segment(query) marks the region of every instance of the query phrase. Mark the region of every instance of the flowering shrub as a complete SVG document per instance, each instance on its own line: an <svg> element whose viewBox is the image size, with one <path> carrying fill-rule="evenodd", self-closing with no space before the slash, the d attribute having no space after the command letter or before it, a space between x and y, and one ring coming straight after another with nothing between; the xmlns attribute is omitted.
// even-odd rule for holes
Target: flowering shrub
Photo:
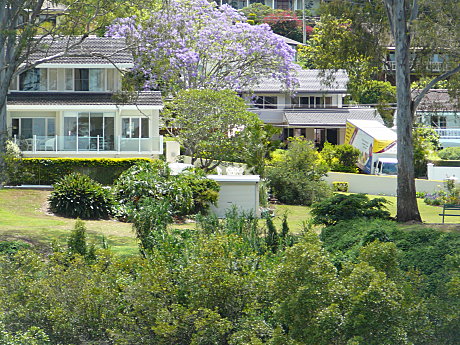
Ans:
<svg viewBox="0 0 460 345"><path fill-rule="evenodd" d="M170 91L193 88L228 89L236 90L255 85L263 78L270 77L281 81L286 88L291 88L298 82L293 73L298 67L293 63L295 52L279 37L274 34L268 25L250 25L241 13L227 5L217 7L216 3L205 0L171 0L169 4L154 13L146 20L142 22L137 17L121 18L108 28L107 36L126 38L130 46L134 47L135 62L133 72L142 77L145 82L143 87L149 89L161 89Z"/></svg>
<svg viewBox="0 0 460 345"><path fill-rule="evenodd" d="M427 193L424 198L424 202L429 205L438 206L445 204L453 204L460 205L460 186L455 184L455 180L446 180L445 184L446 190L441 190L434 193Z"/></svg>

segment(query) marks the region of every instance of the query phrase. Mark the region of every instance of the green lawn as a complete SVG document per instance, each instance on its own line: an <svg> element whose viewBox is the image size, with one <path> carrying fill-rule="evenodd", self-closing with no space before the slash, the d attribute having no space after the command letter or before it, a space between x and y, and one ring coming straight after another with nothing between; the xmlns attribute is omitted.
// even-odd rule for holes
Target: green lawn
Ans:
<svg viewBox="0 0 460 345"><path fill-rule="evenodd" d="M40 247L48 248L54 240L63 246L76 220L57 216L48 213L47 204L48 191L36 190L0 189L0 240L9 240L18 239L30 242ZM116 253L123 255L137 253L138 249L136 240L130 224L111 220L102 220L98 221L85 221L90 241L101 243L102 236L105 237L111 249ZM275 205L275 225L281 230L282 215L287 211L289 227L292 232L297 233L303 229L303 223L308 222L310 218L309 207L284 205ZM439 207L429 206L419 199L419 207L424 223L439 223L443 220L438 214L443 210ZM460 229L460 217L446 217L448 225L428 225L444 230ZM391 202L389 209L393 217L396 212L396 197L384 197ZM194 228L193 223L171 225L178 228ZM404 227L418 226L409 224ZM266 220L260 220L262 225Z"/></svg>

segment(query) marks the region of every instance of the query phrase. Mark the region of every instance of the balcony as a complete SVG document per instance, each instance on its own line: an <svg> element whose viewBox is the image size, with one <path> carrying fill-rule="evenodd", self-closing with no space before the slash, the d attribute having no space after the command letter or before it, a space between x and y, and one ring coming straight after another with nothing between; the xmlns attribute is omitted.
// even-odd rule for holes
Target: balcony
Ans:
<svg viewBox="0 0 460 345"><path fill-rule="evenodd" d="M455 128L457 129L435 129L436 133L437 132L441 139L460 139L460 128Z"/></svg>
<svg viewBox="0 0 460 345"><path fill-rule="evenodd" d="M80 136L39 136L35 135L31 138L21 139L14 136L13 140L25 154L56 154L58 157L64 153L73 154L100 154L104 153L111 154L163 154L163 136L144 138L124 138L120 136L110 139L99 136L92 137L88 136L84 137Z"/></svg>

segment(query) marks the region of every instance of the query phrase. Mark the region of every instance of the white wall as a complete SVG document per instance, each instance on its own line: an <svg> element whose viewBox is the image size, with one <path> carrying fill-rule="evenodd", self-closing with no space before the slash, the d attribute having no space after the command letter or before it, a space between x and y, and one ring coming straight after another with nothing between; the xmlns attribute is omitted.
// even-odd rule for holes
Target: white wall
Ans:
<svg viewBox="0 0 460 345"><path fill-rule="evenodd" d="M235 206L238 210L252 213L258 217L260 216L259 203L259 175L242 175L238 176L218 175L208 175L207 177L216 181L220 184L219 198L216 206L211 205L211 211L215 213L219 218L223 218L228 210Z"/></svg>
<svg viewBox="0 0 460 345"><path fill-rule="evenodd" d="M455 178L460 181L460 167L453 167L435 166L431 163L428 163L427 165L428 179L433 180L444 180L450 178Z"/></svg>
<svg viewBox="0 0 460 345"><path fill-rule="evenodd" d="M348 182L348 191L352 193L362 193L374 195L383 195L396 196L397 182L397 176L383 176L360 174L329 172L327 176L323 179L328 183L337 182ZM428 180L416 179L416 188L417 192L423 192L432 193L444 188L442 180Z"/></svg>

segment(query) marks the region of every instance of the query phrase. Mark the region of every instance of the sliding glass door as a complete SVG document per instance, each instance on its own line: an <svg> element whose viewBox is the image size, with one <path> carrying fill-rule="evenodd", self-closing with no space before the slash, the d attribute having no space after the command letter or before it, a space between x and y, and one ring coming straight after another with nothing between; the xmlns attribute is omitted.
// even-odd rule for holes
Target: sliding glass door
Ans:
<svg viewBox="0 0 460 345"><path fill-rule="evenodd" d="M71 112L65 114L64 121L64 149L74 151L93 151L114 150L114 113L92 112L69 113Z"/></svg>

